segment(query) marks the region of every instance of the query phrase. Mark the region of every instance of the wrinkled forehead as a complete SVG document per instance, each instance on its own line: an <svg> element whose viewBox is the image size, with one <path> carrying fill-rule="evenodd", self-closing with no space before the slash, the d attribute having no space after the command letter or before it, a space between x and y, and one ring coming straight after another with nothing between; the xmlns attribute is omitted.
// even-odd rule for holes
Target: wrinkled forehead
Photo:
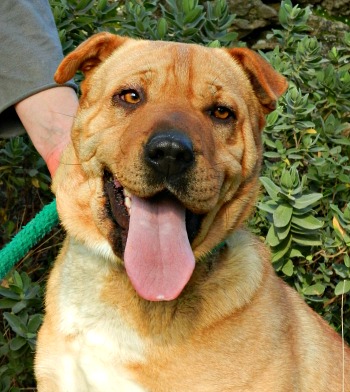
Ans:
<svg viewBox="0 0 350 392"><path fill-rule="evenodd" d="M159 41L133 41L128 42L115 51L102 65L99 70L98 77L108 77L110 82L117 82L138 83L141 79L144 83L166 80L166 84L177 85L180 89L182 84L189 86L197 86L204 83L215 90L230 88L238 92L242 89L246 89L249 82L243 70L225 50L205 47L194 44L187 44Z"/></svg>

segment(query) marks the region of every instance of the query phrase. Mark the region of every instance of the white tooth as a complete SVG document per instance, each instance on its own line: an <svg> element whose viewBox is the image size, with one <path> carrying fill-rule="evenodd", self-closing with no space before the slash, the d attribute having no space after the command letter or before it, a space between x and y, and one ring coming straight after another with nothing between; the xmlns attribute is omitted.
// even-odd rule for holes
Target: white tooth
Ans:
<svg viewBox="0 0 350 392"><path fill-rule="evenodd" d="M126 196L124 202L126 208L129 209L131 208L131 201L130 197Z"/></svg>
<svg viewBox="0 0 350 392"><path fill-rule="evenodd" d="M123 192L125 197L131 197L131 193L125 188L124 187Z"/></svg>

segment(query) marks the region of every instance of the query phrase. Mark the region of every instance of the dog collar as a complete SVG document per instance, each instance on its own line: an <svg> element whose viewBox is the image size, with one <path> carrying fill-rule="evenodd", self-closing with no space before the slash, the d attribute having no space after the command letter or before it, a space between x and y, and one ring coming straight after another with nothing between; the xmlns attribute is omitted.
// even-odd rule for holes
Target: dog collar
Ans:
<svg viewBox="0 0 350 392"><path fill-rule="evenodd" d="M221 242L214 247L210 252L210 254L213 254L218 252L222 249L227 245L225 240Z"/></svg>
<svg viewBox="0 0 350 392"><path fill-rule="evenodd" d="M208 258L217 254L223 249L227 246L226 239L218 244L204 255L200 257L198 261L201 262L203 262L207 260Z"/></svg>

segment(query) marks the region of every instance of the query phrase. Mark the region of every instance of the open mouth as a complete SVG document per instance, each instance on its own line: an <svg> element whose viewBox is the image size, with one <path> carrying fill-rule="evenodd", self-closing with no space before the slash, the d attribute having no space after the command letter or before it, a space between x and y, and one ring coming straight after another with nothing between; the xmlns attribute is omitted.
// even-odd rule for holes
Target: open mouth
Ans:
<svg viewBox="0 0 350 392"><path fill-rule="evenodd" d="M126 271L136 291L145 299L154 301L175 299L179 295L191 276L195 265L194 256L190 244L199 232L203 216L193 213L184 207L182 203L169 192L165 190L149 198L139 198L129 192L106 170L104 176L104 188L107 198L107 211L116 228L113 238L120 245L112 247L116 254L123 259Z"/></svg>
<svg viewBox="0 0 350 392"><path fill-rule="evenodd" d="M104 186L105 192L108 198L108 206L109 214L116 224L120 226L123 230L127 230L129 226L130 213L131 203L131 195L122 186L119 182L106 172L105 171L104 178Z"/></svg>
<svg viewBox="0 0 350 392"><path fill-rule="evenodd" d="M131 193L121 185L119 181L113 177L111 173L105 170L104 175L104 189L108 202L107 208L110 218L124 231L126 231L125 240L126 240L129 225L132 202L133 197ZM196 214L187 209L185 213L186 230L190 244L198 234L204 215L202 214ZM163 191L158 194L148 199L152 203L156 203L164 198L175 198L167 191Z"/></svg>

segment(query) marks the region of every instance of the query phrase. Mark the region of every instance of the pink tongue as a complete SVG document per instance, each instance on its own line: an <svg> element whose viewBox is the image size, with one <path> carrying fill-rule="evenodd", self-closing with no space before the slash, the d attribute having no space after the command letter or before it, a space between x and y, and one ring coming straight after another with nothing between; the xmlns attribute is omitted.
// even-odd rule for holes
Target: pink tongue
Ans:
<svg viewBox="0 0 350 392"><path fill-rule="evenodd" d="M124 256L125 268L133 286L139 295L145 299L151 301L172 300L177 298L191 277L195 264L195 259L188 240L185 223L185 210L176 200L164 199L156 202L152 202L133 196L128 235Z"/></svg>

